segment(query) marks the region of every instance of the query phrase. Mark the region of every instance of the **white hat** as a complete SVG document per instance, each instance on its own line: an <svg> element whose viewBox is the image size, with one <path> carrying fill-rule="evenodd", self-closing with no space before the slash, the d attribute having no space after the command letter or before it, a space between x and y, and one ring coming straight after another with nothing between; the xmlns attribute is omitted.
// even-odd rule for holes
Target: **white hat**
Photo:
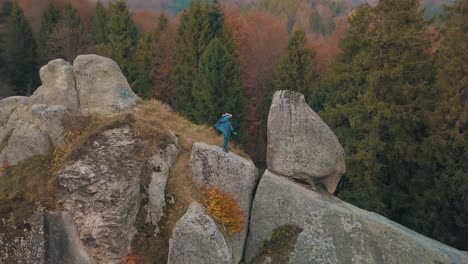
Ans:
<svg viewBox="0 0 468 264"><path fill-rule="evenodd" d="M224 113L223 116L230 116L228 117L232 118L232 114L228 113Z"/></svg>

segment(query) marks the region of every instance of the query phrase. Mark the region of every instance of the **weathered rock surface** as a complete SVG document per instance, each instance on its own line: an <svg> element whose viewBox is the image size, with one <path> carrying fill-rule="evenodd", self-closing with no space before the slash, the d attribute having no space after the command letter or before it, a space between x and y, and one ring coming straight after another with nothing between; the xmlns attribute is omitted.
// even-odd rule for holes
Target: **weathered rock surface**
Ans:
<svg viewBox="0 0 468 264"><path fill-rule="evenodd" d="M86 112L115 113L129 110L133 106L140 100L131 89L127 81L116 62L108 58L95 55L80 55L75 60L73 64L73 69L76 81L76 86L80 101L81 111Z"/></svg>
<svg viewBox="0 0 468 264"><path fill-rule="evenodd" d="M75 227L69 216L65 213L43 212L36 212L27 222L29 227L22 236L10 241L2 241L2 234L0 234L0 263L37 264L55 263L72 264L89 264L93 263L78 237Z"/></svg>
<svg viewBox="0 0 468 264"><path fill-rule="evenodd" d="M18 96L12 96L14 97L10 97L0 100L0 129L3 128L6 123L9 119L14 110L19 106L24 106L28 104L28 97Z"/></svg>
<svg viewBox="0 0 468 264"><path fill-rule="evenodd" d="M14 97L10 97L0 100L0 154L7 144L12 132L16 125L16 121L18 120L18 115L17 108L25 108L28 102L28 97L16 96ZM3 162L8 162L4 160L0 160L0 166L2 166Z"/></svg>
<svg viewBox="0 0 468 264"><path fill-rule="evenodd" d="M215 223L207 214L204 208L199 204L195 202L189 205L187 212L184 215L177 223L173 231L173 235L169 243L169 249L168 264L184 264L188 263L197 264L232 264L232 259L227 244L223 236L218 229Z"/></svg>
<svg viewBox="0 0 468 264"><path fill-rule="evenodd" d="M33 263L52 263L75 264L89 264L93 263L90 257L83 246L79 238L72 220L68 214L64 213L38 213L34 216L33 223L31 240L27 242L30 244L28 251L35 254L30 254L35 257ZM25 263L31 263L31 256L24 257Z"/></svg>
<svg viewBox="0 0 468 264"><path fill-rule="evenodd" d="M299 235L293 251L289 254L289 263L306 264L338 264L343 263L350 264L415 263L464 264L468 263L468 256L464 253L423 236L381 216L358 208L329 195L324 195L309 189L285 177L266 171L261 180L256 193L253 206L245 258L248 264L259 254L263 242L270 239L274 230L281 226L292 225L300 227L302 231Z"/></svg>
<svg viewBox="0 0 468 264"><path fill-rule="evenodd" d="M208 185L215 186L226 192L234 192L241 208L249 218L254 192L260 176L253 162L232 153L225 153L219 146L212 146L202 143L195 143L192 148L191 159L192 175L195 181L199 186ZM248 230L247 224L243 231L237 234L227 237L226 240L231 250L232 258L234 263L238 263L242 260L243 252Z"/></svg>
<svg viewBox="0 0 468 264"><path fill-rule="evenodd" d="M269 170L278 174L295 178L313 185L319 183L324 184L330 193L334 192L341 176L345 171L344 151L337 138L331 130L311 108L306 103L303 95L290 91L279 91L274 94L268 118L268 133L267 166Z"/></svg>
<svg viewBox="0 0 468 264"><path fill-rule="evenodd" d="M148 198L148 202L145 206L147 217L146 221L151 223L156 226L163 215L163 210L166 205L165 190L168 177L172 166L176 160L179 152L179 147L177 138L173 136L173 143L167 145L165 149L161 149L149 159L146 168L146 175L149 175L149 182L147 186L145 186ZM155 230L155 234L156 236L159 230Z"/></svg>
<svg viewBox="0 0 468 264"><path fill-rule="evenodd" d="M18 162L37 155L45 155L49 153L50 149L49 139L45 133L39 129L39 127L31 123L20 120L16 124L8 139L8 141L5 145L0 154L0 161L3 161L3 164L16 165Z"/></svg>
<svg viewBox="0 0 468 264"><path fill-rule="evenodd" d="M62 59L57 59L51 61L40 69L40 77L42 82L42 86L38 88L30 98L29 103L31 105L37 104L56 105L61 105L73 111L79 110L80 104L78 94L76 88L75 79L72 65Z"/></svg>
<svg viewBox="0 0 468 264"><path fill-rule="evenodd" d="M71 215L76 226L80 238L88 249L92 257L99 263L121 263L129 252L131 241L136 232L134 225L139 206L140 182L140 175L145 163L144 159L140 158L143 147L143 143L136 139L128 126L124 126L106 131L96 138L86 147L82 149L76 160L66 165L58 174L58 183L57 198L63 209Z"/></svg>
<svg viewBox="0 0 468 264"><path fill-rule="evenodd" d="M23 160L38 155L47 155L53 147L63 143L63 127L62 122L64 115L69 111L63 106L55 105L51 106L40 104L36 104L30 107L23 104L27 101L21 99L22 103L17 106L10 115L7 122L0 129L0 164L14 165Z"/></svg>

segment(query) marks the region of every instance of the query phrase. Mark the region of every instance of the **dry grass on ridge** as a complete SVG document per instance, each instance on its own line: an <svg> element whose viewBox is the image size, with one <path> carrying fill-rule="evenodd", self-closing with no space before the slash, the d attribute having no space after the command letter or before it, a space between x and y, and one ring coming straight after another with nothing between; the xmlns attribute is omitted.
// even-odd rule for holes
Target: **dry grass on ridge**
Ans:
<svg viewBox="0 0 468 264"><path fill-rule="evenodd" d="M208 144L221 146L223 141L222 136L217 134L213 128L206 125L197 125L174 112L170 107L156 100L151 100L146 102L145 102L135 108L133 114L137 120L153 122L158 122L162 127L175 133L181 141L181 145L191 146L195 142L203 142ZM230 150L236 154L245 158L250 159L250 157L240 148L231 143L230 146Z"/></svg>

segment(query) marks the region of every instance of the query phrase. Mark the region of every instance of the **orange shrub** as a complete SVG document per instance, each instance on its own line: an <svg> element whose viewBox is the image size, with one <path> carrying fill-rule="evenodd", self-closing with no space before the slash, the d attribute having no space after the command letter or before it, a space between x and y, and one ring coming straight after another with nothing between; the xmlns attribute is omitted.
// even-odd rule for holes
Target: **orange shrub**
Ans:
<svg viewBox="0 0 468 264"><path fill-rule="evenodd" d="M137 257L135 255L131 254L127 257L126 264L137 264Z"/></svg>
<svg viewBox="0 0 468 264"><path fill-rule="evenodd" d="M3 163L0 163L0 173L5 173L7 170L9 166L8 162L4 161Z"/></svg>
<svg viewBox="0 0 468 264"><path fill-rule="evenodd" d="M215 220L221 223L226 229L227 234L230 235L242 231L243 227L246 223L246 218L245 213L241 211L233 193L225 192L215 187L209 186L204 186L202 190L204 195L203 204L206 208L210 216Z"/></svg>

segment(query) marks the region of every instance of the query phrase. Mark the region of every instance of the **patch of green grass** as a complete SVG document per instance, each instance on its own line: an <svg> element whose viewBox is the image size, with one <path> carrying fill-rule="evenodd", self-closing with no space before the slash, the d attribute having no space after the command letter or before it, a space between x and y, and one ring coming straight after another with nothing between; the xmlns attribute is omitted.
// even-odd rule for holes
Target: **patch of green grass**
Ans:
<svg viewBox="0 0 468 264"><path fill-rule="evenodd" d="M273 263L288 263L289 259L289 254L293 251L299 235L304 229L294 225L283 225L285 226L280 226L273 230L271 238L268 240L263 241L260 251L260 255L252 263L263 263L265 258L268 256L273 260Z"/></svg>

